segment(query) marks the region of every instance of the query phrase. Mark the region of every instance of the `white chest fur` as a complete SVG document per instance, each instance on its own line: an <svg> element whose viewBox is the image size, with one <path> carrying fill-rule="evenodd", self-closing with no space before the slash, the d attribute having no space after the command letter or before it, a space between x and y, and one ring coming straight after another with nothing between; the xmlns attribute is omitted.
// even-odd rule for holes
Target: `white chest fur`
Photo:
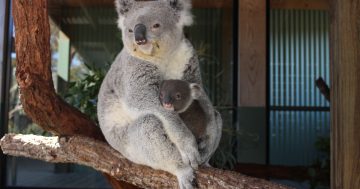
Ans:
<svg viewBox="0 0 360 189"><path fill-rule="evenodd" d="M158 65L159 68L163 76L163 79L181 79L183 75L183 71L185 70L186 66L189 62L190 59L193 55L193 48L186 43L187 42L182 42L177 50L172 53Z"/></svg>

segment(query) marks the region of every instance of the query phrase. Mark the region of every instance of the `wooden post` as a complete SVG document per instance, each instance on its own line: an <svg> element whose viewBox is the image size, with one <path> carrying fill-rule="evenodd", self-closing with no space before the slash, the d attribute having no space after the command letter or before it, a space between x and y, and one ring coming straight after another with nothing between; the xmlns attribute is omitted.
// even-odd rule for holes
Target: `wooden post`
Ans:
<svg viewBox="0 0 360 189"><path fill-rule="evenodd" d="M266 20L266 11L267 1L261 0L239 0L239 43L238 58L239 62L238 71L239 75L238 96L238 104L237 115L239 120L238 129L245 133L250 133L257 136L259 139L255 141L246 141L252 143L253 148L242 148L240 143L236 143L237 158L240 163L252 163L265 164L267 161L267 148L266 111L266 77ZM239 136L238 141L244 142L244 137Z"/></svg>
<svg viewBox="0 0 360 189"><path fill-rule="evenodd" d="M360 188L360 0L331 0L331 73L332 77L331 96L331 126L332 132L331 137L331 189L351 189Z"/></svg>
<svg viewBox="0 0 360 189"><path fill-rule="evenodd" d="M240 0L239 5L239 75L240 79L238 91L239 89L239 106L244 107L265 107L266 103L266 1L260 0Z"/></svg>

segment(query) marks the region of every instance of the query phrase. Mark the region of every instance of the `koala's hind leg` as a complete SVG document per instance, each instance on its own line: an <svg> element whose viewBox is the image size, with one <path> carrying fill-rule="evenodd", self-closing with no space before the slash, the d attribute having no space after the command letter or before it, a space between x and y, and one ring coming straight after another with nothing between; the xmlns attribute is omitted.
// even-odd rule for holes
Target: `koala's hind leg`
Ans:
<svg viewBox="0 0 360 189"><path fill-rule="evenodd" d="M164 170L171 173L177 177L181 189L192 189L194 181L194 172L191 166L183 163L180 153L175 145L170 139L162 126L162 122L154 115L147 115L139 117L136 121L125 127L128 129L122 129L114 130L114 136L122 136L127 140L122 142L123 146L115 149L119 150L126 158L136 163L146 165L156 169ZM126 132L126 137L121 133Z"/></svg>

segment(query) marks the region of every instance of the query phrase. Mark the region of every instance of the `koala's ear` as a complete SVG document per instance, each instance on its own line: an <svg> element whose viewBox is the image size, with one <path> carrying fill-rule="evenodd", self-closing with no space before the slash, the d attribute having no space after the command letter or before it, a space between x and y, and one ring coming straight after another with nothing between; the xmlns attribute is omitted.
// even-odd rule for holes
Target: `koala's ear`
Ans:
<svg viewBox="0 0 360 189"><path fill-rule="evenodd" d="M118 27L121 29L125 28L124 27L124 19L127 13L130 11L134 4L134 0L115 0L116 11L117 11L119 17L118 22Z"/></svg>
<svg viewBox="0 0 360 189"><path fill-rule="evenodd" d="M170 7L174 9L179 15L180 16L179 23L180 26L188 26L192 25L193 21L192 15L191 12L191 0L164 0L167 1L169 3Z"/></svg>
<svg viewBox="0 0 360 189"><path fill-rule="evenodd" d="M116 9L119 15L119 16L123 16L126 15L127 11L128 13L129 11L132 7L134 3L134 0L115 0Z"/></svg>

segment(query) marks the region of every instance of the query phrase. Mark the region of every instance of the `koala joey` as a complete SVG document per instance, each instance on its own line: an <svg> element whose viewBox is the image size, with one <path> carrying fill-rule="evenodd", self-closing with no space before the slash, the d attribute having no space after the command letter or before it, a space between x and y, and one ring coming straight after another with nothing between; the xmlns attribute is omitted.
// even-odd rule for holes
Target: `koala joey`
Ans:
<svg viewBox="0 0 360 189"><path fill-rule="evenodd" d="M173 111L177 112L185 124L195 136L198 146L200 154L205 146L202 142L206 137L206 126L207 124L205 112L202 108L197 100L203 94L201 88L198 84L191 84L185 81L179 80L164 80L160 86L160 91L159 98L161 103L164 108Z"/></svg>
<svg viewBox="0 0 360 189"><path fill-rule="evenodd" d="M202 87L199 65L195 51L183 34L183 27L191 25L192 19L190 12L191 4L190 0L156 0L151 1L129 0L115 0L116 8L119 16L118 25L121 30L124 47L114 61L103 81L99 92L97 108L100 127L106 139L111 146L132 162L149 166L153 168L167 171L177 176L180 188L185 189L193 189L194 171L200 164L206 163L216 149L220 139L222 123L219 113L215 111L208 97L204 94L198 102L203 108L208 120L206 127L206 138L204 153L199 153L196 139L190 130L185 124L178 113L164 109L159 100L159 86L162 81L168 79L176 79L197 84Z"/></svg>

